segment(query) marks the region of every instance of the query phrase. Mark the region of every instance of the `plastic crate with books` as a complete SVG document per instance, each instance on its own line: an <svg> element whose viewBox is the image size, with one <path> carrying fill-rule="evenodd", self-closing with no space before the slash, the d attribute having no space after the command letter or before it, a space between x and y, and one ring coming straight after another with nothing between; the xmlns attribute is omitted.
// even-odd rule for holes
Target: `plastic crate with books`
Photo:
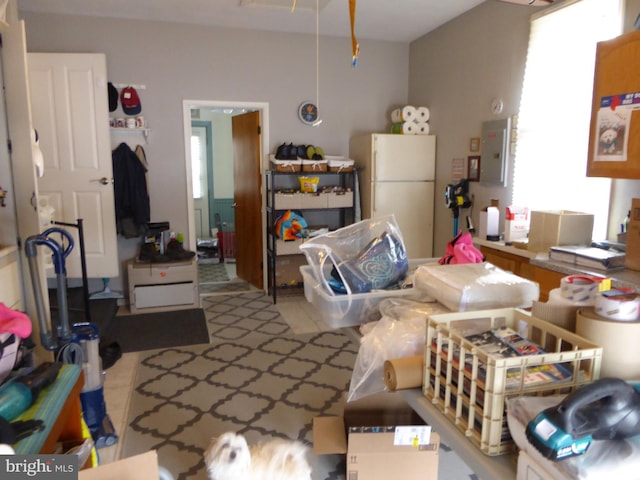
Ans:
<svg viewBox="0 0 640 480"><path fill-rule="evenodd" d="M587 383L599 378L602 355L601 347L573 333L516 308L497 309L440 314L429 316L426 337L423 394L461 431L486 455L499 455L514 451L515 445L510 435L506 419L505 400L512 396L533 395L566 394Z"/></svg>

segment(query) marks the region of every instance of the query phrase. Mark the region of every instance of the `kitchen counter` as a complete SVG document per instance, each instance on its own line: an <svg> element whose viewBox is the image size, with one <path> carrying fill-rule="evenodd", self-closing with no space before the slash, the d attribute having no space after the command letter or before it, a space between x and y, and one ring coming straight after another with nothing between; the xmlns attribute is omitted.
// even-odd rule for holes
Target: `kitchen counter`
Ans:
<svg viewBox="0 0 640 480"><path fill-rule="evenodd" d="M528 261L530 265L552 271L564 275L574 275L578 274L587 275L591 275L611 278L613 287L618 288L631 288L640 290L640 272L624 268L605 270L580 268L575 265L559 261L549 259L548 253L540 252L533 252L513 246L509 246L502 242L489 241L475 238L473 240L476 246L489 248L504 253L521 257L524 261Z"/></svg>

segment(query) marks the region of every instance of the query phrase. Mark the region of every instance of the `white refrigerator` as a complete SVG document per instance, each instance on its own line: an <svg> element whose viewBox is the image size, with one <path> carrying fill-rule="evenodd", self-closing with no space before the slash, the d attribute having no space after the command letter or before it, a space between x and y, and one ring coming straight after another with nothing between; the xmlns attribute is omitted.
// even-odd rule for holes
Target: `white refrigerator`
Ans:
<svg viewBox="0 0 640 480"><path fill-rule="evenodd" d="M353 159L358 170L362 218L377 218L390 214L394 215L402 234L409 259L431 258L433 254L433 238L435 187L435 158L436 136L430 135L374 134L353 137L350 142L349 157Z"/></svg>

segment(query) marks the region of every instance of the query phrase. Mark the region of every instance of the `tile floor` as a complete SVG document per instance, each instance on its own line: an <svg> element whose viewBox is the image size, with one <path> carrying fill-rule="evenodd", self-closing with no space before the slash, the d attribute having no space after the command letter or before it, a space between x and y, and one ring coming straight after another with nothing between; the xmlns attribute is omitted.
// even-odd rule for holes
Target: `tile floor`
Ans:
<svg viewBox="0 0 640 480"><path fill-rule="evenodd" d="M120 436L125 432L128 413L129 401L138 363L139 353L125 353L106 373L104 388L104 396L108 415L114 426L116 433ZM310 333L328 329L322 322L319 312L301 294L284 296L278 298L277 306L280 312L288 321L293 331L297 334ZM104 464L112 462L120 458L122 442L122 436L114 446L100 448L98 452L100 463ZM227 267L230 280L235 278L235 264L227 263ZM126 307L120 307L119 314L128 313Z"/></svg>

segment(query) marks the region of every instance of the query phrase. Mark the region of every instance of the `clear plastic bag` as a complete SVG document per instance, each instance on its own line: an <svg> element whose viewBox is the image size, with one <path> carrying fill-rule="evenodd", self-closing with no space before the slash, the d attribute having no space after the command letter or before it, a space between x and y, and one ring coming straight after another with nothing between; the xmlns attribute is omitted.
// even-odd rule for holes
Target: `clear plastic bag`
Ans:
<svg viewBox="0 0 640 480"><path fill-rule="evenodd" d="M368 219L316 237L305 242L300 246L318 282L322 284L330 294L339 294L366 293L373 290L387 289L398 285L405 277L408 270L408 258L401 233L393 214L379 219Z"/></svg>
<svg viewBox="0 0 640 480"><path fill-rule="evenodd" d="M426 334L427 317L435 313L442 313L447 311L444 307L436 303L422 303L404 299L385 299L379 304L382 317L379 321L364 325L361 329L363 335L353 371L347 401L351 402L372 394L384 392L386 388L383 373L385 360L409 357L423 354Z"/></svg>

